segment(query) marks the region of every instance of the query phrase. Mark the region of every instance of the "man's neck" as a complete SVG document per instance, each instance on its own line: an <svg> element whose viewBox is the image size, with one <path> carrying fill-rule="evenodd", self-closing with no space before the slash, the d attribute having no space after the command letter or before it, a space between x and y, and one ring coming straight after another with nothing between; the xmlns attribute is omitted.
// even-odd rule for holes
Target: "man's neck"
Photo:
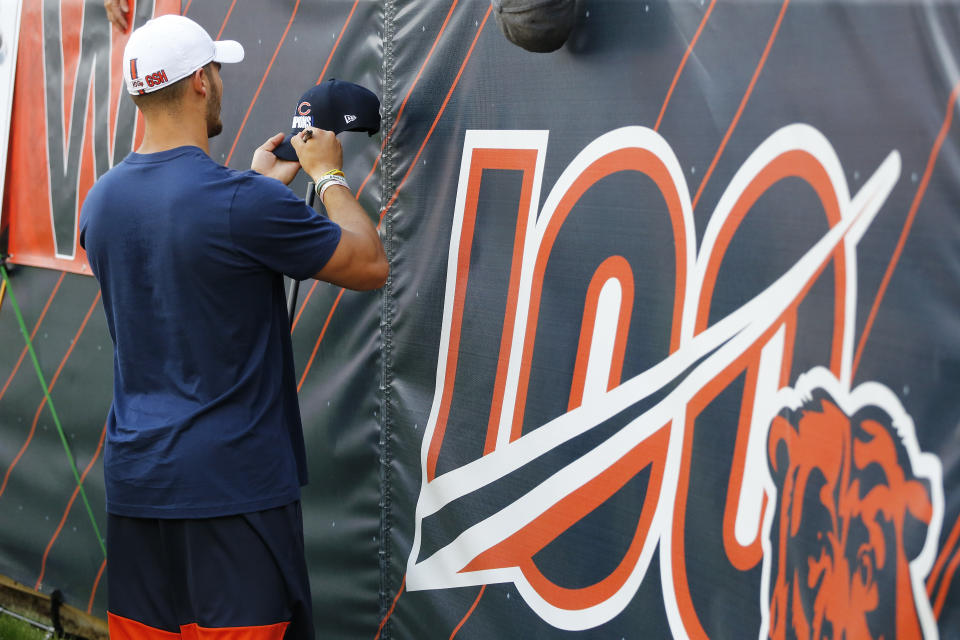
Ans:
<svg viewBox="0 0 960 640"><path fill-rule="evenodd" d="M154 114L150 117L145 119L145 131L143 140L136 151L143 154L160 152L183 146L197 146L209 155L209 140L206 133L206 121L187 118L164 113Z"/></svg>

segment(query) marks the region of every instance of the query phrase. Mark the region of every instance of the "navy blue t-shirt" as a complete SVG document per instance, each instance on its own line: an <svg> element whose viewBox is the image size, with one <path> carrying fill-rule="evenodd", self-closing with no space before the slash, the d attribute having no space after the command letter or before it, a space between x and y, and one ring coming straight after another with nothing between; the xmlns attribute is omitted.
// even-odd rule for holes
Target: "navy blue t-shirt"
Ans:
<svg viewBox="0 0 960 640"><path fill-rule="evenodd" d="M152 154L133 153L97 181L83 202L79 237L101 289L108 327L115 345L113 403L109 414L104 462L108 512L122 516L174 518L209 517L268 509L297 500L307 478L304 448L282 274L304 280L324 267L339 242L341 227L315 212L282 183L252 171L239 172L217 164L198 147L187 146Z"/></svg>

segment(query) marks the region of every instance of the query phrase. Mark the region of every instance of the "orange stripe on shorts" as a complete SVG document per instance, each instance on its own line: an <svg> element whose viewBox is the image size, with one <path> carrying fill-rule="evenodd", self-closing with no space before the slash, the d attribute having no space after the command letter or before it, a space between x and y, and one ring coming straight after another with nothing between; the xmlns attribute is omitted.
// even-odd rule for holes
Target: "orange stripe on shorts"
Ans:
<svg viewBox="0 0 960 640"><path fill-rule="evenodd" d="M259 626L217 628L207 628L194 624L185 625L181 626L181 636L183 640L281 640L290 622L283 622L270 625Z"/></svg>
<svg viewBox="0 0 960 640"><path fill-rule="evenodd" d="M108 623L110 640L181 640L181 634L157 629L136 621L108 612Z"/></svg>
<svg viewBox="0 0 960 640"><path fill-rule="evenodd" d="M176 633L154 628L139 622L108 612L109 633L111 640L282 640L289 622L283 622L269 625L257 626L213 628L202 627L194 623L180 626L180 633Z"/></svg>

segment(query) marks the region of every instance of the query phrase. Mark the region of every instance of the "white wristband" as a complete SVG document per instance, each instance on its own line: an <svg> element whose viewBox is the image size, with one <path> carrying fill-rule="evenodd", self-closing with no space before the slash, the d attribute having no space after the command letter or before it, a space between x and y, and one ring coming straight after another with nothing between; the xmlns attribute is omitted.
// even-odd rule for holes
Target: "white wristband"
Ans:
<svg viewBox="0 0 960 640"><path fill-rule="evenodd" d="M329 175L323 177L318 183L317 188L321 201L323 201L326 190L333 185L338 185L349 189L349 185L344 177L336 175Z"/></svg>

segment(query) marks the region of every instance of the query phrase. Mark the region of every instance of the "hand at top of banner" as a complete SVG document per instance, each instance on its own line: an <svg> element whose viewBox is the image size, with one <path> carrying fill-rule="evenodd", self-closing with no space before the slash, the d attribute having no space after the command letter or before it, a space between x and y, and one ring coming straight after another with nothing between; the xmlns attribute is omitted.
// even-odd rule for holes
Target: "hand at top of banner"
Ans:
<svg viewBox="0 0 960 640"><path fill-rule="evenodd" d="M284 140L284 133L278 133L270 138L255 150L251 163L251 169L266 176L274 178L288 185L293 180L300 168L300 164L298 162L279 159L272 151Z"/></svg>
<svg viewBox="0 0 960 640"><path fill-rule="evenodd" d="M128 0L104 0L104 7L109 21L116 27L122 31L126 31L128 27L128 22L125 14L129 11L129 7Z"/></svg>

